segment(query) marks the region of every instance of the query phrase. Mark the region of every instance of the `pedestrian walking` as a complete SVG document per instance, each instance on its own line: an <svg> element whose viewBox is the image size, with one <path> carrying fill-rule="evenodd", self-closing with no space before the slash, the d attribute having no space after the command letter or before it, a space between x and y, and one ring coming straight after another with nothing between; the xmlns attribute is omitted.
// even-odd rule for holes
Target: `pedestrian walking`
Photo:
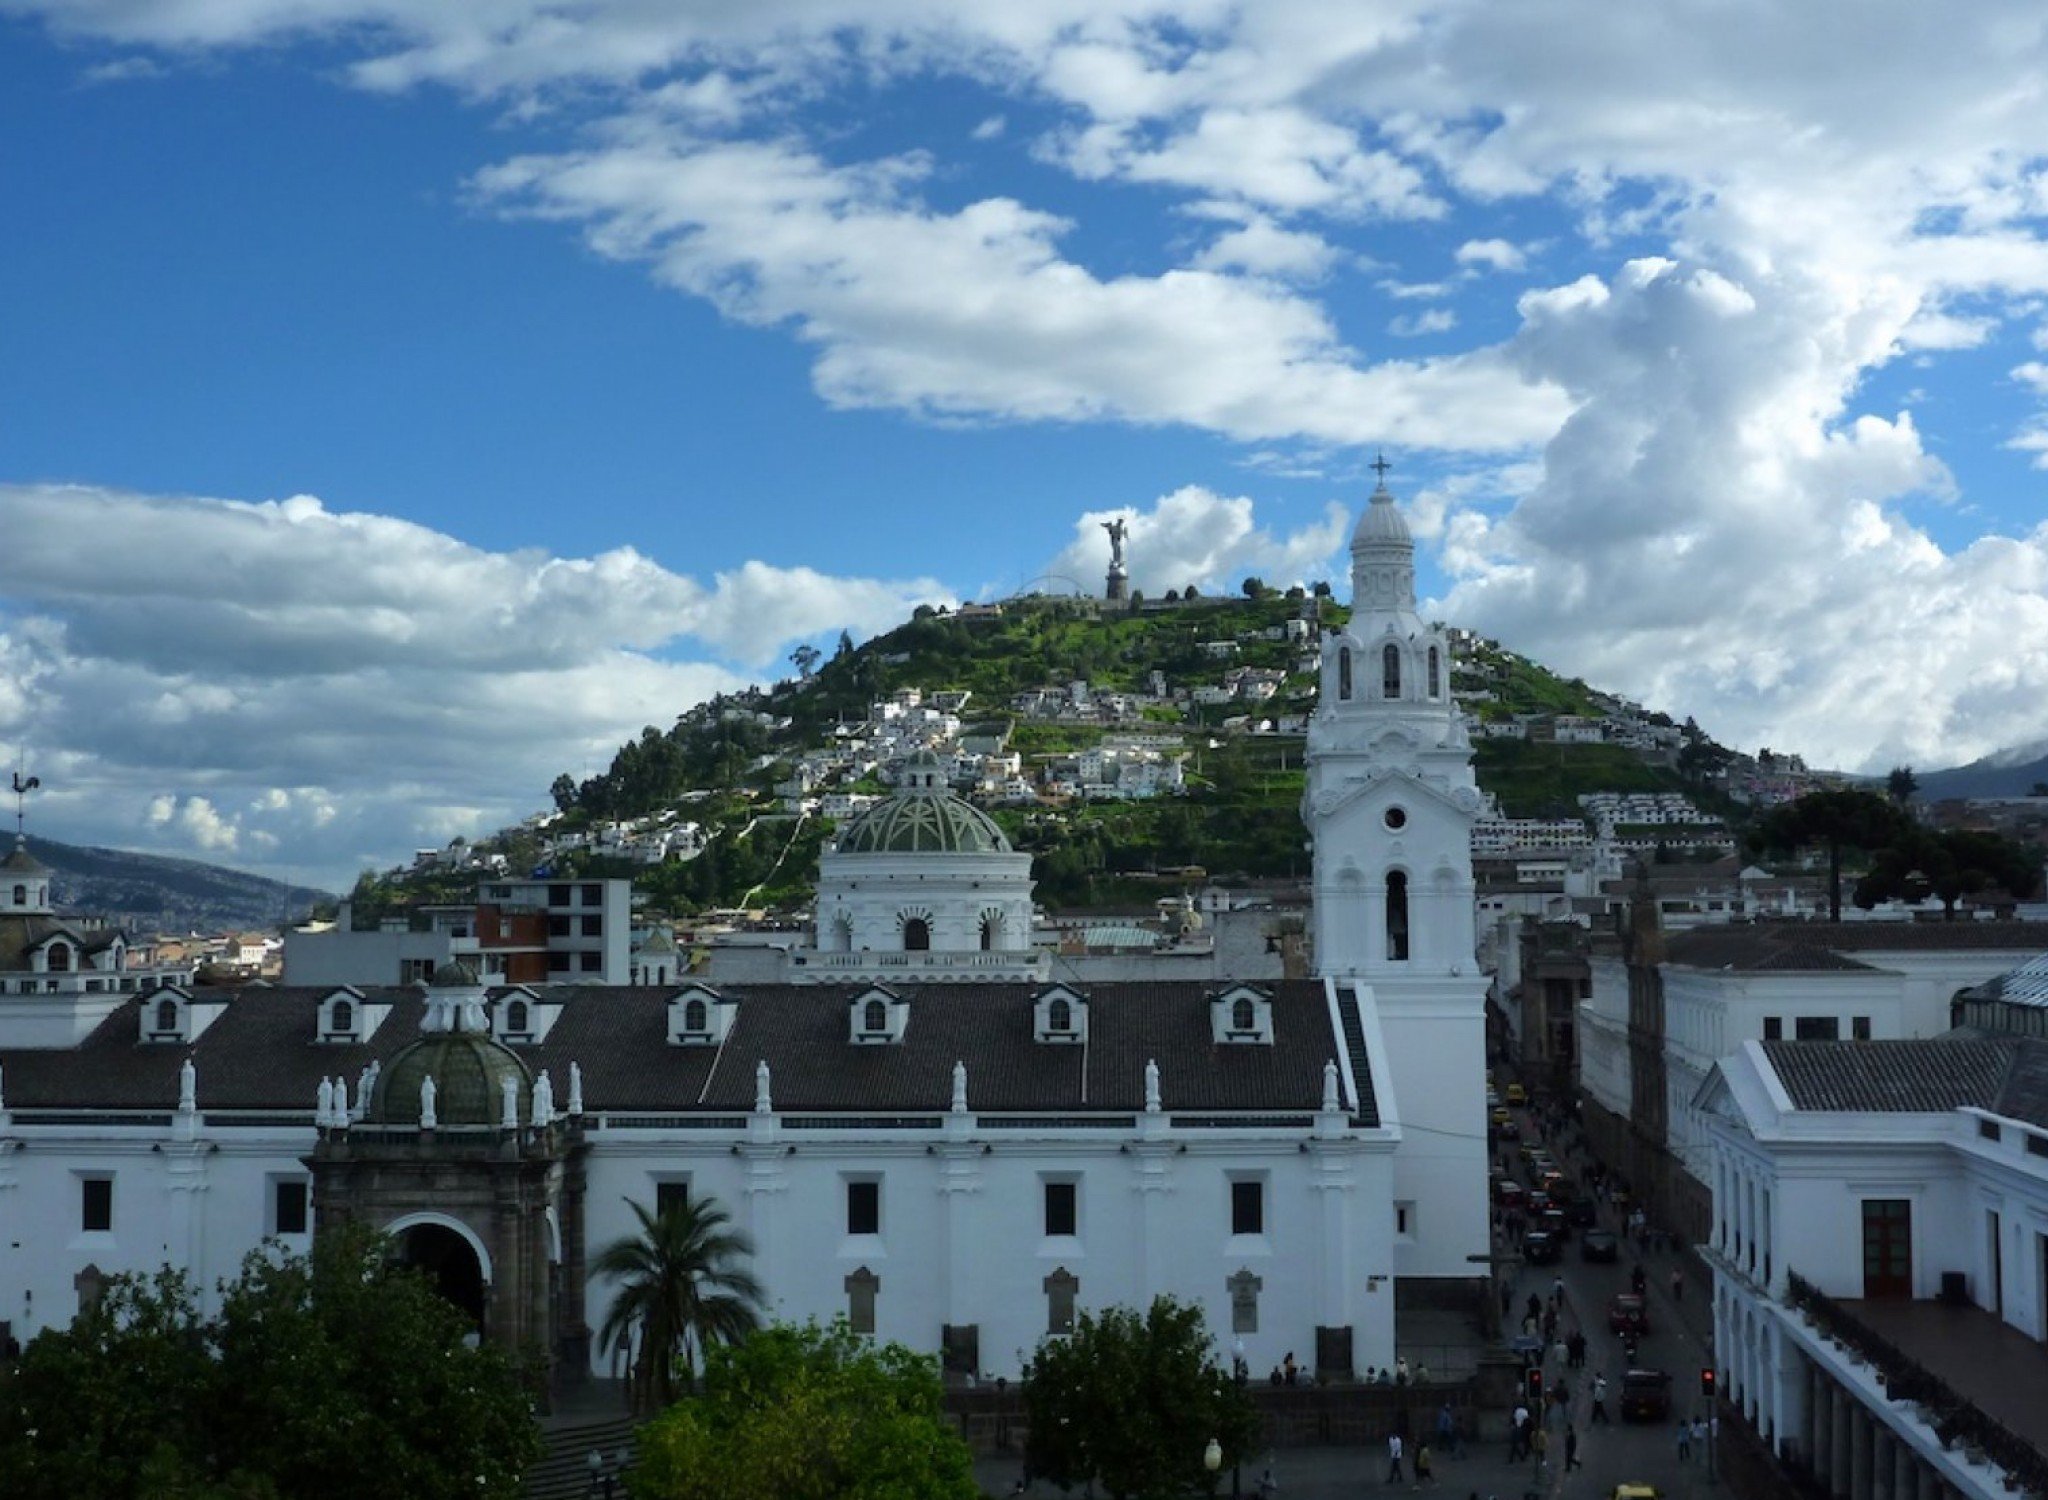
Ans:
<svg viewBox="0 0 2048 1500"><path fill-rule="evenodd" d="M1547 1457L1549 1438L1546 1430L1539 1425L1533 1433L1531 1439L1531 1447L1534 1459L1534 1473L1537 1480L1541 1481L1547 1476Z"/></svg>
<svg viewBox="0 0 2048 1500"><path fill-rule="evenodd" d="M1587 1348L1587 1340L1582 1330L1575 1330L1568 1341L1568 1362L1571 1369L1584 1368Z"/></svg>
<svg viewBox="0 0 2048 1500"><path fill-rule="evenodd" d="M1514 1464L1526 1455L1529 1432L1530 1412L1526 1404L1518 1403L1512 1416L1508 1461Z"/></svg>
<svg viewBox="0 0 2048 1500"><path fill-rule="evenodd" d="M1680 1462L1691 1462L1693 1428L1691 1422L1681 1419L1678 1426L1677 1457Z"/></svg>
<svg viewBox="0 0 2048 1500"><path fill-rule="evenodd" d="M1568 1424L1565 1431L1565 1461L1564 1472L1568 1474L1582 1465L1577 1455L1579 1440L1575 1429Z"/></svg>
<svg viewBox="0 0 2048 1500"><path fill-rule="evenodd" d="M1448 1401L1443 1404L1438 1414L1436 1422L1438 1445L1446 1454L1455 1457L1458 1452L1458 1437L1456 1420L1452 1405Z"/></svg>
<svg viewBox="0 0 2048 1500"><path fill-rule="evenodd" d="M1674 1268L1671 1273L1670 1280L1671 1295L1674 1302L1682 1301L1683 1284L1684 1280L1682 1270L1678 1268Z"/></svg>
<svg viewBox="0 0 2048 1500"><path fill-rule="evenodd" d="M1425 1485L1434 1486L1433 1459L1431 1450L1426 1440L1418 1443L1414 1459L1415 1489Z"/></svg>
<svg viewBox="0 0 2048 1500"><path fill-rule="evenodd" d="M1604 1375L1596 1374L1592 1388L1592 1403L1589 1418L1589 1426L1596 1423L1605 1424L1610 1421L1604 1404L1607 1387L1607 1381Z"/></svg>
<svg viewBox="0 0 2048 1500"><path fill-rule="evenodd" d="M1403 1442L1400 1434L1396 1432L1389 1435L1388 1442L1389 1467L1386 1484L1396 1484L1403 1481Z"/></svg>

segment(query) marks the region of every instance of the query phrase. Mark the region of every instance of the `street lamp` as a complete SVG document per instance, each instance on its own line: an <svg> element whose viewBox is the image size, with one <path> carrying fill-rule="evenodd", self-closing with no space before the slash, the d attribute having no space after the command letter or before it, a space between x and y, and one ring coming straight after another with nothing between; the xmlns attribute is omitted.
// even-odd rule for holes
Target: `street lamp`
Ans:
<svg viewBox="0 0 2048 1500"><path fill-rule="evenodd" d="M1206 1471L1211 1474L1217 1473L1220 1469L1222 1461L1222 1450L1219 1440L1213 1437L1208 1442L1203 1453L1203 1464Z"/></svg>

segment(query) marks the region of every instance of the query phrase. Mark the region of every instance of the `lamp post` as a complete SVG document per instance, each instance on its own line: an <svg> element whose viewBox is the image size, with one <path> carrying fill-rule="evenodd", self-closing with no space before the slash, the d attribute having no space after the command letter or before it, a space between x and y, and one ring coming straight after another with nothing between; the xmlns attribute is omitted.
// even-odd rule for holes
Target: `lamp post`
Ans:
<svg viewBox="0 0 2048 1500"><path fill-rule="evenodd" d="M1222 1451L1219 1439L1212 1437L1208 1442L1203 1452L1202 1459L1204 1469L1213 1476L1220 1470L1222 1462Z"/></svg>

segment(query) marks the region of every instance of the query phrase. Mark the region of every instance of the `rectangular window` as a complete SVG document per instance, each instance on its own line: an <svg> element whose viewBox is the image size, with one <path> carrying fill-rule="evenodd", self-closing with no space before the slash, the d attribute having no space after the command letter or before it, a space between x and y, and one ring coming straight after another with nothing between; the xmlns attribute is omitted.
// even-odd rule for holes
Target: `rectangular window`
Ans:
<svg viewBox="0 0 2048 1500"><path fill-rule="evenodd" d="M1906 1299L1912 1296L1911 1231L1911 1209L1910 1200L1863 1200L1861 1205L1863 1245L1864 1297L1871 1299Z"/></svg>
<svg viewBox="0 0 2048 1500"><path fill-rule="evenodd" d="M1979 1120L1977 1128L1980 1138L1992 1141L1998 1141L2002 1139L2001 1127L1996 1123L1985 1120Z"/></svg>
<svg viewBox="0 0 2048 1500"><path fill-rule="evenodd" d="M113 1180L111 1176L89 1176L81 1178L81 1231L87 1233L110 1233L112 1228Z"/></svg>
<svg viewBox="0 0 2048 1500"><path fill-rule="evenodd" d="M1771 1041L1782 1040L1783 1032L1782 1018L1772 1016L1764 1018L1763 1025L1763 1039Z"/></svg>
<svg viewBox="0 0 2048 1500"><path fill-rule="evenodd" d="M550 973L561 972L568 972L571 967L571 955L563 952L548 952L547 957L547 966Z"/></svg>
<svg viewBox="0 0 2048 1500"><path fill-rule="evenodd" d="M548 906L565 906L571 903L571 887L567 884L551 884L548 888L547 902Z"/></svg>
<svg viewBox="0 0 2048 1500"><path fill-rule="evenodd" d="M1838 1040L1840 1035L1839 1019L1831 1016L1795 1018L1795 1041Z"/></svg>
<svg viewBox="0 0 2048 1500"><path fill-rule="evenodd" d="M857 1179L847 1181L847 1234L852 1235L878 1235L880 1231L880 1185L877 1179Z"/></svg>
<svg viewBox="0 0 2048 1500"><path fill-rule="evenodd" d="M1236 1235L1258 1235L1264 1233L1263 1214L1263 1183L1258 1180L1233 1180L1231 1184L1231 1234Z"/></svg>
<svg viewBox="0 0 2048 1500"><path fill-rule="evenodd" d="M2048 1137L2030 1134L2026 1139L2026 1148L2028 1153L2037 1156L2048 1157Z"/></svg>
<svg viewBox="0 0 2048 1500"><path fill-rule="evenodd" d="M1852 1017L1851 1028L1852 1039L1859 1041L1871 1041L1871 1018L1867 1016Z"/></svg>
<svg viewBox="0 0 2048 1500"><path fill-rule="evenodd" d="M600 971L602 966L602 954L592 951L587 951L579 955L581 971L588 973Z"/></svg>
<svg viewBox="0 0 2048 1500"><path fill-rule="evenodd" d="M1044 1185L1044 1235L1049 1236L1073 1236L1077 1234L1077 1184L1071 1181L1046 1181Z"/></svg>
<svg viewBox="0 0 2048 1500"><path fill-rule="evenodd" d="M581 917L580 930L583 937L598 937L603 935L603 920L600 915L588 914Z"/></svg>
<svg viewBox="0 0 2048 1500"><path fill-rule="evenodd" d="M572 931L572 920L568 915L556 914L550 916L548 920L549 936L564 937L571 935Z"/></svg>
<svg viewBox="0 0 2048 1500"><path fill-rule="evenodd" d="M587 906L597 906L602 904L603 894L602 884L590 883L582 886L582 903Z"/></svg>
<svg viewBox="0 0 2048 1500"><path fill-rule="evenodd" d="M688 1180L660 1180L656 1185L656 1217L665 1217L672 1213L680 1212L688 1206L689 1190Z"/></svg>
<svg viewBox="0 0 2048 1500"><path fill-rule="evenodd" d="M272 1212L272 1233L279 1235L296 1235L306 1233L308 1228L308 1184L304 1179L294 1178L273 1179Z"/></svg>
<svg viewBox="0 0 2048 1500"><path fill-rule="evenodd" d="M1411 1236L1415 1231L1415 1221L1414 1204L1410 1202L1396 1202L1395 1207L1395 1227L1397 1236Z"/></svg>

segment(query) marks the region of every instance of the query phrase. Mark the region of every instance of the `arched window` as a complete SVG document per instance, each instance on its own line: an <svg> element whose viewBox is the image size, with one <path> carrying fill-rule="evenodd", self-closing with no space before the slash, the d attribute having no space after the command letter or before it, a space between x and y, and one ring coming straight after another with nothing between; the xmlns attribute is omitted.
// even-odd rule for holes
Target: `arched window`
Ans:
<svg viewBox="0 0 2048 1500"><path fill-rule="evenodd" d="M47 968L49 972L68 972L72 965L72 950L68 944L58 942L50 945L47 951Z"/></svg>
<svg viewBox="0 0 2048 1500"><path fill-rule="evenodd" d="M984 913L980 921L979 944L983 951L993 950L996 946L996 938L1001 926L1001 917L999 913Z"/></svg>
<svg viewBox="0 0 2048 1500"><path fill-rule="evenodd" d="M1388 960L1404 961L1408 958L1409 942L1408 881L1405 872L1393 871L1388 873L1386 896L1386 947Z"/></svg>
<svg viewBox="0 0 2048 1500"><path fill-rule="evenodd" d="M683 1021L684 1029L689 1032L702 1032L707 1030L707 1008L703 999L691 999L685 1003L683 1011Z"/></svg>
<svg viewBox="0 0 2048 1500"><path fill-rule="evenodd" d="M1340 700L1348 700L1352 697L1353 689L1352 683L1353 679L1352 655L1349 647L1340 648L1338 659L1338 691Z"/></svg>
<svg viewBox="0 0 2048 1500"><path fill-rule="evenodd" d="M904 923L903 932L903 945L905 951L928 951L931 946L930 926L926 918L908 918Z"/></svg>
<svg viewBox="0 0 2048 1500"><path fill-rule="evenodd" d="M27 887L23 885L17 885L13 888L12 899L12 904L17 907L27 906Z"/></svg>
<svg viewBox="0 0 2048 1500"><path fill-rule="evenodd" d="M835 917L832 926L835 951L850 952L853 948L853 923L851 917L843 913Z"/></svg>
<svg viewBox="0 0 2048 1500"><path fill-rule="evenodd" d="M1071 1004L1065 999L1054 999L1047 1008L1047 1022L1049 1031L1062 1033L1072 1030Z"/></svg>
<svg viewBox="0 0 2048 1500"><path fill-rule="evenodd" d="M1401 666L1399 649L1390 642L1383 649L1383 696L1391 700L1401 696Z"/></svg>
<svg viewBox="0 0 2048 1500"><path fill-rule="evenodd" d="M166 999L159 1002L156 1007L156 1019L155 1030L159 1032L175 1032L178 1027L178 1007L174 1000Z"/></svg>
<svg viewBox="0 0 2048 1500"><path fill-rule="evenodd" d="M1440 657L1438 648L1430 647L1427 657L1427 689L1430 699L1438 699L1441 695Z"/></svg>
<svg viewBox="0 0 2048 1500"><path fill-rule="evenodd" d="M512 1034L525 1034L529 1029L529 1017L527 1003L515 999L508 1004L506 1013L505 1030Z"/></svg>
<svg viewBox="0 0 2048 1500"><path fill-rule="evenodd" d="M1250 999L1241 997L1232 1004L1232 1029L1241 1032L1248 1032L1255 1029L1255 1009Z"/></svg>
<svg viewBox="0 0 2048 1500"><path fill-rule="evenodd" d="M887 1011L884 1002L874 998L866 1003L863 1013L863 1030L870 1032L880 1032L887 1029Z"/></svg>
<svg viewBox="0 0 2048 1500"><path fill-rule="evenodd" d="M344 1000L334 1002L331 1011L331 1030L338 1033L347 1032L352 1029L353 1013L351 1002Z"/></svg>

